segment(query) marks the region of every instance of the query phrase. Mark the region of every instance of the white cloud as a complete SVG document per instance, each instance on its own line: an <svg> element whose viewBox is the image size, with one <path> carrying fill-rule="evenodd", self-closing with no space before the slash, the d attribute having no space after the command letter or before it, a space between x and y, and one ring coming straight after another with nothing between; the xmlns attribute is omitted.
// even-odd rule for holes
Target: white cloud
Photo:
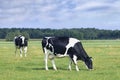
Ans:
<svg viewBox="0 0 120 80"><path fill-rule="evenodd" d="M105 6L109 6L109 4L97 2L88 2L82 5L77 6L75 9L78 10L84 10L92 8L101 7Z"/></svg>
<svg viewBox="0 0 120 80"><path fill-rule="evenodd" d="M39 10L42 12L50 12L56 9L56 5L47 5L45 6L41 6L43 7Z"/></svg>
<svg viewBox="0 0 120 80"><path fill-rule="evenodd" d="M7 24L16 24L20 23L30 22L30 24L32 24L31 22L36 20L39 22L43 22L44 24L51 23L52 26L57 21L61 23L66 23L63 25L67 25L69 24L73 25L78 24L76 25L86 24L88 24L86 23L95 25L93 24L99 25L99 23L103 24L102 23L109 18L109 23L112 23L114 17L118 19L116 20L119 20L120 8L120 4L119 6L120 0L84 0L3 0L1 1L0 10L0 23L4 23L4 25L7 21ZM90 21L92 20L96 21L94 22ZM117 21L116 24L118 25ZM112 16L115 15L117 16ZM72 23L73 22L75 23Z"/></svg>

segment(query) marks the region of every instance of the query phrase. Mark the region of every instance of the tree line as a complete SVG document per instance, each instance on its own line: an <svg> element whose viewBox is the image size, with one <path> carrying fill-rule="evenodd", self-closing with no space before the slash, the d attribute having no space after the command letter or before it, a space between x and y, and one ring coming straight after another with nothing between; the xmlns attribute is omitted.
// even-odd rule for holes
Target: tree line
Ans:
<svg viewBox="0 0 120 80"><path fill-rule="evenodd" d="M94 28L80 28L64 29L52 29L46 28L48 29L33 28L0 28L0 39L7 39L5 40L9 41L13 40L14 36L23 35L27 37L29 39L40 39L46 36L65 36L77 38L82 40L83 39L89 40L96 39L119 39L120 37L120 30L102 30Z"/></svg>

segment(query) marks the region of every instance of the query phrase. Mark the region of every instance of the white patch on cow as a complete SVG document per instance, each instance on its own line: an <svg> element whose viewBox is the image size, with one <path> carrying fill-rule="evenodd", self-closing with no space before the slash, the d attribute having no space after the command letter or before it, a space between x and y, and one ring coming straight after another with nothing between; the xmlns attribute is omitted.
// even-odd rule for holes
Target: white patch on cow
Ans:
<svg viewBox="0 0 120 80"><path fill-rule="evenodd" d="M23 36L21 36L22 42L23 45L24 43L25 37Z"/></svg>
<svg viewBox="0 0 120 80"><path fill-rule="evenodd" d="M73 60L75 64L76 70L77 71L79 71L79 69L77 65L77 56L75 55L73 55Z"/></svg>
<svg viewBox="0 0 120 80"><path fill-rule="evenodd" d="M68 55L56 54L56 57L60 58L68 56L70 55Z"/></svg>
<svg viewBox="0 0 120 80"><path fill-rule="evenodd" d="M69 42L67 46L66 45L66 50L64 55L67 55L67 52L70 47L74 47L74 46L77 42L81 42L77 39L73 38L69 38Z"/></svg>
<svg viewBox="0 0 120 80"><path fill-rule="evenodd" d="M73 38L69 38L69 44L66 46L70 47L68 46L73 47L77 42L81 42L77 39Z"/></svg>
<svg viewBox="0 0 120 80"><path fill-rule="evenodd" d="M73 55L73 60L76 65L77 63L77 56Z"/></svg>

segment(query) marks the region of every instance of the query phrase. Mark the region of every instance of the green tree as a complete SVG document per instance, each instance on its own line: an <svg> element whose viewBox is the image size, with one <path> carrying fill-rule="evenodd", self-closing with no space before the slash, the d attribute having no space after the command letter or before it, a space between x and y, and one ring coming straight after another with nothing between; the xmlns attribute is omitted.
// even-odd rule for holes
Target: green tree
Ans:
<svg viewBox="0 0 120 80"><path fill-rule="evenodd" d="M24 32L21 33L21 35L25 36L28 40L30 37L28 33L24 31Z"/></svg>
<svg viewBox="0 0 120 80"><path fill-rule="evenodd" d="M6 37L6 41L13 41L13 40L15 36L14 32L11 32L7 33Z"/></svg>
<svg viewBox="0 0 120 80"><path fill-rule="evenodd" d="M21 34L20 30L15 30L14 32L15 36L21 35Z"/></svg>

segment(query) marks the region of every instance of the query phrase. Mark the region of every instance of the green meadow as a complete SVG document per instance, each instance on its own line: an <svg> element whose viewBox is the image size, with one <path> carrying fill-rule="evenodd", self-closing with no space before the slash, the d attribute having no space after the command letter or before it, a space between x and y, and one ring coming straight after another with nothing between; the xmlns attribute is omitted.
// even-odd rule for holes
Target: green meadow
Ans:
<svg viewBox="0 0 120 80"><path fill-rule="evenodd" d="M57 57L55 60L58 71L54 71L52 68L52 66L50 60L49 61L49 71L46 71L44 68L44 55L42 51L41 44L41 40L29 41L29 45L27 55L27 57L23 57L21 59L19 55L19 51L16 53L18 53L16 57L14 53L15 49L14 44L13 42L7 42L3 40L0 40L0 80L120 80L120 40L83 40L81 41L83 45L83 46L88 54L90 56L93 58L94 70L91 71L87 70L83 62L82 61L78 61L78 65L80 69L80 70L78 73L75 69L75 67L73 63L72 66L72 71L69 71L68 68L69 59L68 57L59 59Z"/></svg>

